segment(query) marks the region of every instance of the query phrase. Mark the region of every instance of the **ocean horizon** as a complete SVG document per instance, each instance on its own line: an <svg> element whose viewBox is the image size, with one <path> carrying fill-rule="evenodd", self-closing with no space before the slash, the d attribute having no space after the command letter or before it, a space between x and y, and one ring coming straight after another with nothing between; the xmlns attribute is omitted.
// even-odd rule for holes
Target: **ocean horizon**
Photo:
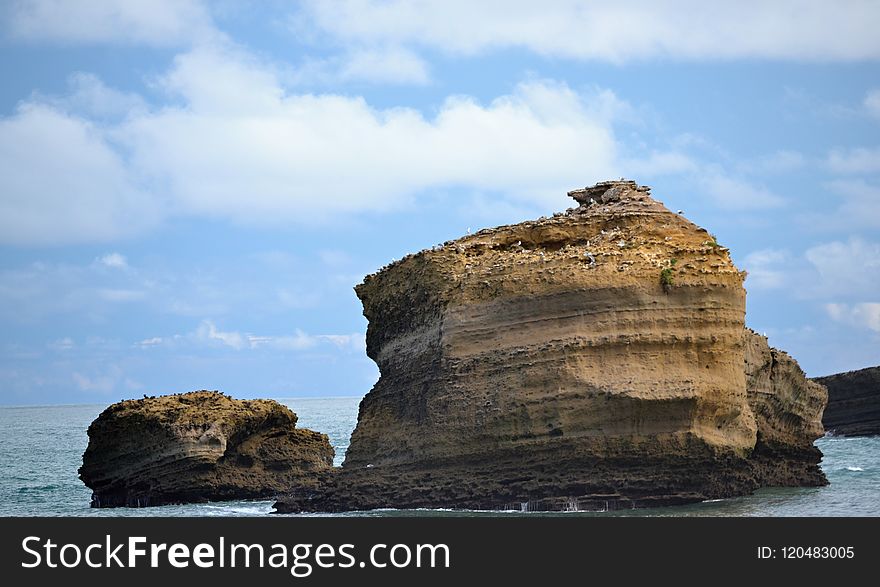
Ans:
<svg viewBox="0 0 880 587"><path fill-rule="evenodd" d="M93 509L89 507L91 492L77 477L82 455L88 443L87 427L107 405L101 404L40 406L0 406L0 466L6 474L0 485L0 516L126 516L149 517L210 516L264 516L272 514L273 499L200 503L142 508ZM306 514L313 516L489 516L497 515L616 516L880 516L880 437L824 437L815 442L824 455L821 466L831 484L825 487L762 489L749 496L679 506L645 509L589 512L477 512L462 510L399 510L387 509L337 514ZM360 397L335 397L331 398L274 398L298 414L298 426L326 433L335 451L334 465L341 465L356 422Z"/></svg>

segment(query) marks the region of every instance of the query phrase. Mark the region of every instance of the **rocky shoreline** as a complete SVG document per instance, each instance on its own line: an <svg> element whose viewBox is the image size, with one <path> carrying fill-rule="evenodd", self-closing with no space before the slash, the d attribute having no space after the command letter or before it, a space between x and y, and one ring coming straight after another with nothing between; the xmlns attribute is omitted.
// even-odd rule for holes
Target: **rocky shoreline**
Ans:
<svg viewBox="0 0 880 587"><path fill-rule="evenodd" d="M80 478L93 489L96 508L282 495L274 505L277 512L333 512L387 508L439 508L542 511L618 509L680 504L744 495L766 486L819 486L828 483L818 464L822 455L812 442L824 434L822 415L828 397L824 385L808 380L794 360L745 326L745 275L711 234L651 197L649 188L621 179L570 192L578 206L551 217L488 229L407 256L368 276L355 289L368 320L367 353L378 365L382 376L360 403L357 423L342 468L331 467L333 452L325 435L296 428L296 414L270 400L239 401L212 391L121 402L110 407L91 425Z"/></svg>

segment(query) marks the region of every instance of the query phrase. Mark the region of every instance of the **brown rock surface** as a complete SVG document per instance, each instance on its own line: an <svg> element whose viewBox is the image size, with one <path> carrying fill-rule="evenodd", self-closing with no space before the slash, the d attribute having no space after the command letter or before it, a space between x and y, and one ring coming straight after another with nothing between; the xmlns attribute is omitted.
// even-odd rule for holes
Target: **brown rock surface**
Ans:
<svg viewBox="0 0 880 587"><path fill-rule="evenodd" d="M760 486L808 486L823 485L827 482L818 464L822 457L821 452L812 443L824 434L822 416L828 397L825 387L806 378L796 361L784 352L769 346L766 338L747 328L745 338L745 369L749 403L758 425L756 445L750 459Z"/></svg>
<svg viewBox="0 0 880 587"><path fill-rule="evenodd" d="M367 277L356 289L368 320L367 353L379 365L381 377L362 403L343 469L324 476L318 489L301 487L275 505L279 511L366 509L380 507L445 507L487 509L589 509L681 503L744 494L768 483L823 484L824 478L815 466L817 451L808 448L818 429L823 397L768 399L746 391L743 275L709 233L650 198L648 188L617 180L570 193L581 205L552 217L486 230L407 257ZM756 349L749 380L760 381L773 393L796 389L812 395L818 389L782 384L778 373L767 369ZM760 435L768 440L766 457L751 459ZM792 368L783 377L798 379ZM775 475L776 468L794 471Z"/></svg>
<svg viewBox="0 0 880 587"><path fill-rule="evenodd" d="M292 411L272 400L236 400L218 392L199 391L183 394L124 401L108 406L88 428L89 444L84 454L79 477L93 490L92 507L145 506L213 500L239 499L272 496L288 490L293 486L312 487L316 474L331 468L334 453L326 435L295 427L297 418Z"/></svg>

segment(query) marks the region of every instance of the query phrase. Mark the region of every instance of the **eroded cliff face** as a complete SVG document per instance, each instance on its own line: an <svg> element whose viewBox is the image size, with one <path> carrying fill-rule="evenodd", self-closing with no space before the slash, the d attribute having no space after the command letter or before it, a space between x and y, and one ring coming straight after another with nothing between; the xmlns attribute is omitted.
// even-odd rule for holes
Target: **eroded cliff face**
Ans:
<svg viewBox="0 0 880 587"><path fill-rule="evenodd" d="M570 193L580 206L549 218L486 230L409 256L372 275L356 288L368 320L367 353L380 366L381 378L363 401L342 471L326 478L322 491L297 490L277 505L281 511L414 507L585 509L679 503L748 493L770 478L749 462L763 426L775 434L775 425L757 423L746 385L743 274L733 265L726 250L707 232L650 197L648 188L617 180ZM761 418L778 406L771 402Z"/></svg>
<svg viewBox="0 0 880 587"><path fill-rule="evenodd" d="M313 487L316 474L331 469L334 452L326 435L295 427L297 418L292 411L272 400L236 400L218 392L200 391L184 394L124 401L108 406L88 428L89 442L79 473L84 483L93 490L92 507L146 506L199 501L253 498L277 495L295 486Z"/></svg>
<svg viewBox="0 0 880 587"><path fill-rule="evenodd" d="M829 394L824 386L807 379L797 362L786 353L769 346L766 338L747 328L745 335L745 370L749 404L754 414L758 426L755 450L749 458L760 486L808 486L825 485L827 481L818 464L822 457L821 452L812 443L824 434L822 418Z"/></svg>
<svg viewBox="0 0 880 587"><path fill-rule="evenodd" d="M827 387L829 398L823 421L826 428L835 434L850 436L864 436L880 434L880 366L815 378L814 381Z"/></svg>

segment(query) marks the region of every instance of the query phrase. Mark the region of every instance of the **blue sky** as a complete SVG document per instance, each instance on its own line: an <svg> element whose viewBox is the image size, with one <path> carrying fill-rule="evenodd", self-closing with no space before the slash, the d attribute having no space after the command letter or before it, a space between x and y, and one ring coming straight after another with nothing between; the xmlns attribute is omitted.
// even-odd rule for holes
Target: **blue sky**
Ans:
<svg viewBox="0 0 880 587"><path fill-rule="evenodd" d="M475 229L549 214L571 206L565 191L623 175L654 187L655 196L716 234L748 272L748 324L791 353L811 376L880 364L880 40L877 2L744 1L733 3L621 1L470 2L456 1L247 2L179 0L29 0L0 6L0 374L0 404L111 402L122 398L206 388L245 397L358 396L367 392L379 373L364 353L365 320L351 287L388 261Z"/></svg>

